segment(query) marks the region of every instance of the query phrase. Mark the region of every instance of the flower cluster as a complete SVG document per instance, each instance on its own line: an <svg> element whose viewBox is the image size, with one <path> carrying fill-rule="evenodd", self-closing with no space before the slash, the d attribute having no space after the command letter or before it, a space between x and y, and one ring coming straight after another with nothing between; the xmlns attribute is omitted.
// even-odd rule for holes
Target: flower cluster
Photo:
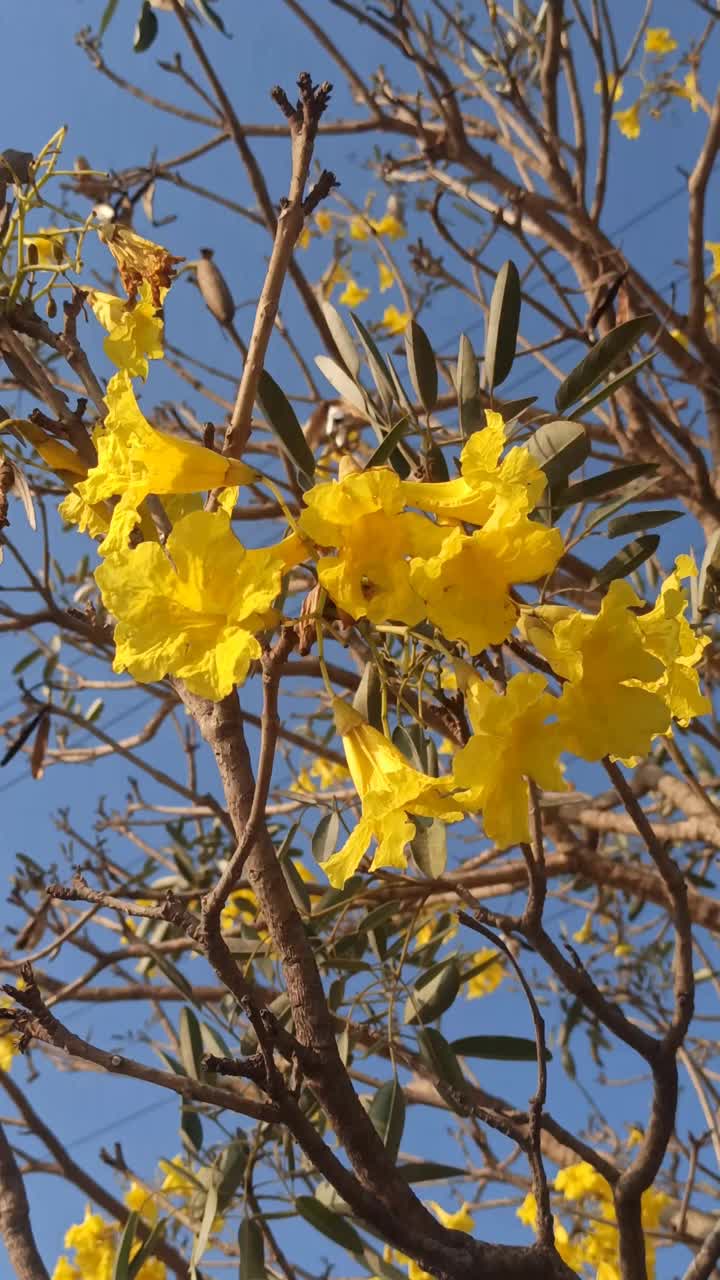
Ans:
<svg viewBox="0 0 720 1280"><path fill-rule="evenodd" d="M83 1221L70 1227L63 1238L66 1251L74 1254L72 1260L66 1255L60 1255L52 1275L53 1280L112 1280L115 1273L115 1262L121 1238L121 1229L117 1224L107 1221L87 1206ZM157 1207L149 1193L133 1182L126 1196L127 1207L135 1210L147 1224L152 1225L157 1217ZM136 1274L136 1280L166 1280L166 1264L151 1256L143 1262ZM142 1247L142 1242L138 1239L131 1251L131 1260Z"/></svg>
<svg viewBox="0 0 720 1280"><path fill-rule="evenodd" d="M585 1161L560 1170L554 1179L554 1189L562 1195L566 1205L590 1215L582 1227L570 1233L562 1222L555 1221L555 1245L561 1257L571 1269L581 1275L587 1274L586 1268L592 1268L596 1280L619 1280L618 1232L611 1188L604 1178ZM651 1280L655 1269L655 1250L652 1233L660 1224L663 1210L670 1200L663 1192L650 1188L643 1193L641 1202L642 1226L645 1233L646 1266ZM536 1221L536 1204L534 1195L530 1192L516 1213L524 1224L534 1228Z"/></svg>

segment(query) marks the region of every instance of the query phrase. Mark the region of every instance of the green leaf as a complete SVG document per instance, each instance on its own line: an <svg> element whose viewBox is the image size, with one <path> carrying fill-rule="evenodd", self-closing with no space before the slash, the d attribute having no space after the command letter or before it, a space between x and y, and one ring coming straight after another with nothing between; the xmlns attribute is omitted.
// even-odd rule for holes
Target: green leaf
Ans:
<svg viewBox="0 0 720 1280"><path fill-rule="evenodd" d="M441 1083L447 1086L461 1099L467 1094L467 1083L457 1058L454 1046L450 1045L442 1034L434 1028L426 1027L418 1032L418 1044L421 1057Z"/></svg>
<svg viewBox="0 0 720 1280"><path fill-rule="evenodd" d="M246 1216L241 1222L238 1233L238 1240L240 1257L239 1280L266 1280L266 1274L264 1254L264 1238L262 1230L258 1222Z"/></svg>
<svg viewBox="0 0 720 1280"><path fill-rule="evenodd" d="M129 1267L130 1280L136 1280L143 1265L152 1256L155 1246L163 1235L167 1219L158 1219L152 1227L149 1233L133 1257Z"/></svg>
<svg viewBox="0 0 720 1280"><path fill-rule="evenodd" d="M591 501L621 488L638 478L656 474L657 466L653 463L638 463L624 465L589 477L573 484L553 495L553 506L568 506L581 501Z"/></svg>
<svg viewBox="0 0 720 1280"><path fill-rule="evenodd" d="M338 813L334 810L324 815L320 820L311 839L311 849L315 861L321 864L325 861L336 851L340 827L340 821Z"/></svg>
<svg viewBox="0 0 720 1280"><path fill-rule="evenodd" d="M614 498L596 509L588 518L583 529L583 536L589 532L609 516L630 503L639 499L655 482L655 474L651 476L639 477L625 485Z"/></svg>
<svg viewBox="0 0 720 1280"><path fill-rule="evenodd" d="M129 1215L121 1238L114 1264L112 1280L130 1280L130 1255L135 1240L135 1236L138 1220L138 1212L132 1211Z"/></svg>
<svg viewBox="0 0 720 1280"><path fill-rule="evenodd" d="M402 417L386 434L364 465L363 470L367 470L373 467L380 466L385 463L400 444L410 428L411 424L407 417Z"/></svg>
<svg viewBox="0 0 720 1280"><path fill-rule="evenodd" d="M538 396L530 396L503 403L497 405L497 410L501 415L506 425L510 425L528 408L537 401Z"/></svg>
<svg viewBox="0 0 720 1280"><path fill-rule="evenodd" d="M248 1157L248 1145L246 1139L233 1139L222 1153L219 1169L221 1175L218 1185L218 1212L223 1213L231 1201L238 1187L243 1183Z"/></svg>
<svg viewBox="0 0 720 1280"><path fill-rule="evenodd" d="M303 474L310 478L315 474L315 460L293 408L282 390L267 371L263 370L260 376L256 398L261 411L278 438L281 447Z"/></svg>
<svg viewBox="0 0 720 1280"><path fill-rule="evenodd" d="M609 537L615 537L635 533L641 530L662 526L682 517L685 512L666 510L642 510L609 520L607 531Z"/></svg>
<svg viewBox="0 0 720 1280"><path fill-rule="evenodd" d="M526 447L546 475L549 487L553 490L564 484L568 475L585 461L590 451L590 445L584 426L571 420L558 419L547 423L536 430L526 442Z"/></svg>
<svg viewBox="0 0 720 1280"><path fill-rule="evenodd" d="M575 403L602 380L647 331L655 317L648 313L621 324L595 345L559 386L555 399L556 409L561 413L569 406Z"/></svg>
<svg viewBox="0 0 720 1280"><path fill-rule="evenodd" d="M519 274L514 263L509 259L503 266L497 276L487 317L484 363L485 384L491 392L506 379L511 370L515 356L521 305L521 290Z"/></svg>
<svg viewBox="0 0 720 1280"><path fill-rule="evenodd" d="M577 416L587 413L612 395L625 383L636 376L638 372L654 358L654 351L645 356L608 383L593 396L579 405L576 412Z"/></svg>
<svg viewBox="0 0 720 1280"><path fill-rule="evenodd" d="M208 1188L200 1227L194 1241L190 1261L190 1272L192 1280L197 1277L197 1266L206 1251L214 1220L217 1214L218 1198L217 1185L211 1184Z"/></svg>
<svg viewBox="0 0 720 1280"><path fill-rule="evenodd" d="M188 999L195 1003L195 997L192 985L172 961L163 953L153 948L151 943L145 940L145 944L149 951L156 966L179 991Z"/></svg>
<svg viewBox="0 0 720 1280"><path fill-rule="evenodd" d="M395 391L391 377L379 348L362 322L354 313L350 311L350 318L365 350L370 372L385 410L389 411L392 404L395 399Z"/></svg>
<svg viewBox="0 0 720 1280"><path fill-rule="evenodd" d="M326 1237L347 1250L352 1254L362 1256L363 1250L363 1240L351 1224L322 1204L314 1196L300 1196L295 1198L295 1206L301 1217Z"/></svg>
<svg viewBox="0 0 720 1280"><path fill-rule="evenodd" d="M203 1142L203 1131L201 1119L195 1111L184 1105L181 1108L180 1128L181 1142L196 1155L202 1150Z"/></svg>
<svg viewBox="0 0 720 1280"><path fill-rule="evenodd" d="M657 550L660 540L659 534L646 534L628 544L615 556L597 571L593 579L592 585L603 587L616 579L625 577L645 562Z"/></svg>
<svg viewBox="0 0 720 1280"><path fill-rule="evenodd" d="M311 915L311 903L307 888L295 866L291 856L279 858L279 863L295 906L301 915Z"/></svg>
<svg viewBox="0 0 720 1280"><path fill-rule="evenodd" d="M341 316L330 302L322 302L322 311L335 344L349 375L356 380L360 370L360 359L351 334Z"/></svg>
<svg viewBox="0 0 720 1280"><path fill-rule="evenodd" d="M204 1080L205 1074L202 1062L204 1051L201 1028L195 1013L185 1005L180 1012L179 1037L180 1058L187 1074L192 1078L199 1081Z"/></svg>
<svg viewBox="0 0 720 1280"><path fill-rule="evenodd" d="M467 1170L454 1166L431 1161L417 1161L399 1165L398 1170L409 1183L437 1181L467 1176Z"/></svg>
<svg viewBox="0 0 720 1280"><path fill-rule="evenodd" d="M352 700L353 708L373 727L380 731L382 727L382 685L376 665L369 661L365 667L357 689Z"/></svg>
<svg viewBox="0 0 720 1280"><path fill-rule="evenodd" d="M133 43L133 48L136 53L142 53L151 47L157 35L159 24L154 10L148 0L144 0L135 29Z"/></svg>
<svg viewBox="0 0 720 1280"><path fill-rule="evenodd" d="M406 1108L403 1091L396 1077L380 1086L371 1102L368 1113L375 1129L382 1141L392 1162L396 1162L404 1129Z"/></svg>
<svg viewBox="0 0 720 1280"><path fill-rule="evenodd" d="M108 0L102 15L98 29L98 38L101 39L113 18L119 2L119 0Z"/></svg>
<svg viewBox="0 0 720 1280"><path fill-rule="evenodd" d="M206 20L224 35L229 35L220 17L211 7L209 0L194 0L195 6L202 17Z"/></svg>
<svg viewBox="0 0 720 1280"><path fill-rule="evenodd" d="M427 820L416 816L414 819L416 832L410 844L410 848L413 858L421 873L430 879L435 879L443 875L447 861L447 837L445 824L438 819Z"/></svg>
<svg viewBox="0 0 720 1280"><path fill-rule="evenodd" d="M437 400L438 388L438 374L435 354L424 330L412 319L405 331L405 343L409 377L415 392L426 411L430 414Z"/></svg>
<svg viewBox="0 0 720 1280"><path fill-rule="evenodd" d="M698 583L698 613L700 617L717 611L720 600L720 528L712 533L708 541L699 572Z"/></svg>
<svg viewBox="0 0 720 1280"><path fill-rule="evenodd" d="M24 671L41 656L41 649L35 649L25 655L12 667L12 675L19 675Z"/></svg>
<svg viewBox="0 0 720 1280"><path fill-rule="evenodd" d="M460 973L456 957L452 956L432 966L421 975L414 984L413 997L408 999L405 1004L403 1020L406 1025L426 1024L440 1017L452 1004L457 996L460 985Z"/></svg>
<svg viewBox="0 0 720 1280"><path fill-rule="evenodd" d="M479 395L479 371L478 362L468 337L463 333L460 337L456 379L461 433L466 439L485 424L484 410Z"/></svg>
<svg viewBox="0 0 720 1280"><path fill-rule="evenodd" d="M418 742L405 725L397 725L392 734L392 742L401 752L414 768L421 772L425 772L426 762L424 758L423 744Z"/></svg>
<svg viewBox="0 0 720 1280"><path fill-rule="evenodd" d="M367 414L368 408L367 398L363 389L337 362L326 356L321 355L315 357L315 364L336 392L362 414Z"/></svg>
<svg viewBox="0 0 720 1280"><path fill-rule="evenodd" d="M509 1035L472 1035L452 1041L452 1047L457 1054L466 1057L508 1061L537 1062L537 1054L535 1042L528 1038ZM546 1049L545 1058L549 1062L552 1056Z"/></svg>

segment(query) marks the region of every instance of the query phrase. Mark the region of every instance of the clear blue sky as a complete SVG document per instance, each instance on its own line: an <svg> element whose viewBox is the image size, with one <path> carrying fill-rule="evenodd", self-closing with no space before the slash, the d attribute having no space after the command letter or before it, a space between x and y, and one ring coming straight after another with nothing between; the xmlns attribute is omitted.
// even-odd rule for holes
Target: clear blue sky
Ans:
<svg viewBox="0 0 720 1280"><path fill-rule="evenodd" d="M1 146L36 151L62 122L69 126L67 158L83 153L99 168L118 168L147 159L155 146L161 159L181 152L205 136L204 130L146 108L96 74L73 40L74 31L85 24L96 25L103 6L100 0L5 0L0 15L5 112ZM682 272L685 236L681 167L688 168L703 124L679 102L658 126L648 122L641 144L618 139L605 225L610 232L622 227L619 243L665 291ZM48 1069L38 1057L41 1075L32 1088L33 1105L53 1123L75 1156L109 1184L112 1178L98 1161L98 1147L121 1137L127 1160L150 1177L156 1155L177 1152L177 1105L153 1094L147 1086ZM234 17L241 7L225 1L219 8L234 36L228 41L206 29L203 35L231 92L239 117L247 122L277 118L267 90L278 81L291 90L298 71L308 68L317 80L336 75L279 0L243 6L244 22ZM110 762L73 770L50 769L41 785L27 779L25 760L20 756L2 778L5 866L20 849L44 865L57 860L60 840L53 819L60 805L70 805L77 828L90 833L98 793L121 798L127 786L126 769ZM187 201L171 187L160 187L156 212L182 215L157 235L174 252L193 259L202 245L212 246L238 300L256 297L263 276L265 237L214 207ZM180 45L173 22L161 14L161 35L149 55L134 56L130 47L137 0L121 0L103 50L111 66L159 95L180 96L172 79L157 70L156 59L170 57ZM31 1185L35 1227L50 1269L59 1251L65 1227L82 1216L83 1197L55 1179L35 1178ZM234 355L210 318L183 304L191 285L181 282L168 309L169 339L200 357L233 369ZM318 154L322 164L337 171L344 192L361 201L368 184L363 168L365 141L323 139ZM385 53L372 37L338 14L323 0L309 0L312 13L339 31L358 68L370 70ZM197 165L193 176L249 204L246 178L229 146ZM455 299L439 302L425 323L438 350L452 350L462 329L478 319L469 303L464 311ZM110 1046L117 1019L122 1030L127 1025L127 1009L99 1011L80 1005L63 1009L72 1028ZM678 38L698 29L697 12L688 0L660 0L654 22L671 25ZM259 143L274 199L284 192L288 167L287 145L280 141ZM488 1067L482 1078L489 1088L510 1089L519 1102L533 1086L526 1067ZM472 1008L480 1031L486 1018L494 1030L517 1029L517 1010L498 996ZM569 1123L583 1110L555 1063L550 1080L566 1093L554 1095L553 1109ZM192 395L169 372L154 370L148 395L154 400L173 396L193 403ZM613 1104L622 1119L643 1118L636 1108L645 1091L629 1088L622 1102L615 1092ZM298 384L278 344L272 348L269 367L292 391ZM537 391L521 365L507 386L507 396ZM442 1152L445 1119L438 1115L423 1119L423 1141L432 1131ZM122 705L118 732L131 732L137 698L130 694ZM353 105L339 86L331 110L348 115ZM639 0L615 6L629 20L641 15ZM14 682L7 676L0 690L2 707L13 697ZM717 186L713 192L716 240L720 238ZM309 264L322 265L322 247L310 250ZM162 740L162 751L176 752L170 730ZM299 313L291 299L285 307L290 321ZM25 1066L18 1060L13 1071L24 1081ZM5 908L5 921L17 924L17 915ZM28 554L36 554L29 538L24 544Z"/></svg>

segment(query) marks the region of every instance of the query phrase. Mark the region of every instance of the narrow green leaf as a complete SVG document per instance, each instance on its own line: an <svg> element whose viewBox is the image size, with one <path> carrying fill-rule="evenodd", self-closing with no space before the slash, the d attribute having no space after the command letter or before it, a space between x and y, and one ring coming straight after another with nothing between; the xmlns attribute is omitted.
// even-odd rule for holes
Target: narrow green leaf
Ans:
<svg viewBox="0 0 720 1280"><path fill-rule="evenodd" d="M526 447L546 474L549 487L554 490L564 484L568 475L585 461L590 451L590 445L585 429L581 424L570 420L558 419L545 424L536 430L526 443Z"/></svg>
<svg viewBox="0 0 720 1280"><path fill-rule="evenodd" d="M202 1150L203 1142L203 1129L201 1119L195 1111L183 1105L181 1108L180 1133L182 1144L196 1155Z"/></svg>
<svg viewBox="0 0 720 1280"><path fill-rule="evenodd" d="M321 864L331 856L336 850L340 828L340 818L335 810L324 815L320 820L311 839L311 848L314 859Z"/></svg>
<svg viewBox="0 0 720 1280"><path fill-rule="evenodd" d="M363 389L337 362L326 356L315 356L315 363L320 371L336 392L362 414L368 414L368 399Z"/></svg>
<svg viewBox="0 0 720 1280"><path fill-rule="evenodd" d="M657 550L660 540L659 534L646 534L626 545L621 551L596 572L592 585L604 587L614 580L625 577L645 562Z"/></svg>
<svg viewBox="0 0 720 1280"><path fill-rule="evenodd" d="M326 1237L356 1256L363 1256L363 1240L351 1224L322 1204L314 1196L300 1196L295 1198L295 1206L301 1217Z"/></svg>
<svg viewBox="0 0 720 1280"><path fill-rule="evenodd" d="M102 15L98 29L98 38L101 39L111 22L117 8L119 0L108 0Z"/></svg>
<svg viewBox="0 0 720 1280"><path fill-rule="evenodd" d="M130 1280L130 1255L134 1243L138 1220L138 1212L132 1211L129 1215L122 1234L114 1264L112 1280Z"/></svg>
<svg viewBox="0 0 720 1280"><path fill-rule="evenodd" d="M656 463L638 463L624 465L589 477L553 494L553 503L556 507L569 506L581 501L590 501L620 489L635 479L649 475L654 476L657 470Z"/></svg>
<svg viewBox="0 0 720 1280"><path fill-rule="evenodd" d="M536 1062L537 1054L535 1042L528 1038L509 1035L472 1035L452 1041L452 1049L461 1056L495 1060ZM546 1049L545 1058L547 1062L551 1060L552 1055Z"/></svg>
<svg viewBox="0 0 720 1280"><path fill-rule="evenodd" d="M537 401L538 396L530 396L503 403L497 405L497 410L502 416L504 421L507 426L511 425L524 411Z"/></svg>
<svg viewBox="0 0 720 1280"><path fill-rule="evenodd" d="M322 302L322 311L335 344L349 375L356 380L360 370L360 359L350 332L340 314L329 301Z"/></svg>
<svg viewBox="0 0 720 1280"><path fill-rule="evenodd" d="M241 1222L238 1233L238 1239L240 1258L240 1265L239 1272L240 1280L266 1280L266 1274L264 1252L264 1238L262 1230L258 1222L246 1216Z"/></svg>
<svg viewBox="0 0 720 1280"><path fill-rule="evenodd" d="M382 684L376 665L369 661L365 667L357 689L352 700L353 706L374 729L381 730L382 726Z"/></svg>
<svg viewBox="0 0 720 1280"><path fill-rule="evenodd" d="M359 337L366 354L370 372L385 410L389 411L395 399L395 391L391 377L379 348L362 322L354 313L350 311L350 318Z"/></svg>
<svg viewBox="0 0 720 1280"><path fill-rule="evenodd" d="M438 819L425 819L414 817L416 832L410 844L412 856L421 873L430 879L435 879L443 875L447 861L447 837L445 824Z"/></svg>
<svg viewBox="0 0 720 1280"><path fill-rule="evenodd" d="M414 768L421 772L425 772L425 762L423 744L418 742L406 726L397 725L392 734L393 745L397 747Z"/></svg>
<svg viewBox="0 0 720 1280"><path fill-rule="evenodd" d="M583 536L608 517L630 503L639 499L655 482L655 474L651 476L639 477L625 485L614 498L596 509L588 518L583 529Z"/></svg>
<svg viewBox="0 0 720 1280"><path fill-rule="evenodd" d="M462 1098L467 1090L467 1085L453 1045L450 1045L442 1034L434 1028L426 1027L418 1032L418 1044L421 1057L431 1069L437 1078Z"/></svg>
<svg viewBox="0 0 720 1280"><path fill-rule="evenodd" d="M466 439L485 424L484 410L479 395L479 366L469 338L463 333L460 337L456 379L461 433Z"/></svg>
<svg viewBox="0 0 720 1280"><path fill-rule="evenodd" d="M157 950L146 940L145 944L150 951L153 960L157 967L182 994L186 998L196 1003L194 992L191 984L173 962L163 953Z"/></svg>
<svg viewBox="0 0 720 1280"><path fill-rule="evenodd" d="M217 1214L218 1194L216 1185L211 1184L208 1188L200 1227L194 1241L190 1261L190 1271L192 1280L197 1277L197 1266L206 1251L214 1220Z"/></svg>
<svg viewBox="0 0 720 1280"><path fill-rule="evenodd" d="M396 1077L379 1087L372 1100L368 1112L373 1125L384 1145L392 1162L396 1162L404 1129L406 1109L403 1091Z"/></svg>
<svg viewBox="0 0 720 1280"><path fill-rule="evenodd" d="M508 260L501 269L496 279L487 318L484 364L485 384L491 392L506 379L511 370L515 356L521 305L521 290L519 274L513 260Z"/></svg>
<svg viewBox="0 0 720 1280"><path fill-rule="evenodd" d="M179 1029L179 1045L181 1061L188 1075L192 1078L199 1081L205 1079L205 1072L202 1063L204 1051L201 1028L195 1013L189 1007L183 1007L180 1014Z"/></svg>
<svg viewBox="0 0 720 1280"><path fill-rule="evenodd" d="M568 407L576 402L606 376L647 331L655 317L648 313L621 324L595 345L559 386L555 399L556 409L561 413Z"/></svg>
<svg viewBox="0 0 720 1280"><path fill-rule="evenodd" d="M167 1219L158 1219L153 1225L149 1233L133 1257L129 1267L129 1274L130 1280L137 1280L138 1275L145 1262L153 1255L155 1246L163 1235Z"/></svg>
<svg viewBox="0 0 720 1280"><path fill-rule="evenodd" d="M586 401L579 405L576 411L576 417L589 412L612 395L625 383L636 376L638 372L654 358L654 352L651 352L609 382L594 395Z"/></svg>
<svg viewBox="0 0 720 1280"><path fill-rule="evenodd" d="M311 479L314 474L315 460L293 408L283 391L267 371L263 370L260 376L256 398L261 411L276 435L282 448L302 473Z"/></svg>
<svg viewBox="0 0 720 1280"><path fill-rule="evenodd" d="M412 320L405 330L405 343L409 377L416 394L427 412L431 412L437 400L438 388L438 375L436 359L433 349L425 332L416 321Z"/></svg>
<svg viewBox="0 0 720 1280"><path fill-rule="evenodd" d="M12 674L15 676L20 674L28 668L33 663L40 658L42 650L38 649L34 649L22 657L12 668Z"/></svg>
<svg viewBox="0 0 720 1280"><path fill-rule="evenodd" d="M685 512L666 510L654 510L650 509L627 514L610 520L608 524L607 531L609 537L615 537L635 533L642 530L659 527L682 517Z"/></svg>
<svg viewBox="0 0 720 1280"><path fill-rule="evenodd" d="M411 425L408 417L403 417L389 430L364 465L363 470L383 465L402 442L403 438L407 433Z"/></svg>
<svg viewBox="0 0 720 1280"><path fill-rule="evenodd" d="M203 17L220 32L229 37L229 35L220 16L213 10L208 0L194 0L195 5L199 13Z"/></svg>
<svg viewBox="0 0 720 1280"><path fill-rule="evenodd" d="M301 915L309 915L312 908L307 888L295 866L292 858L288 856L279 859L279 863L295 906Z"/></svg>
<svg viewBox="0 0 720 1280"><path fill-rule="evenodd" d="M431 967L419 977L414 985L413 996L406 1001L403 1018L405 1025L427 1024L440 1017L453 1003L458 993L460 985L460 973L456 957L453 956Z"/></svg>
<svg viewBox="0 0 720 1280"><path fill-rule="evenodd" d="M156 14L148 0L144 0L135 29L133 43L133 48L136 53L142 53L151 47L156 37L159 25Z"/></svg>

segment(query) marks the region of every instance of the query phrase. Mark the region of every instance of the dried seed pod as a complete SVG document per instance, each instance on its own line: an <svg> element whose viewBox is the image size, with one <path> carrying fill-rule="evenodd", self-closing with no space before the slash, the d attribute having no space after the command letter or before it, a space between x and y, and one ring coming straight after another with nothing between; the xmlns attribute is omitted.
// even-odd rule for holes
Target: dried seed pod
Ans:
<svg viewBox="0 0 720 1280"><path fill-rule="evenodd" d="M201 252L201 257L196 266L196 279L203 299L208 309L221 325L227 326L232 323L235 312L235 305L227 283L213 260L213 253L211 249L203 248Z"/></svg>

